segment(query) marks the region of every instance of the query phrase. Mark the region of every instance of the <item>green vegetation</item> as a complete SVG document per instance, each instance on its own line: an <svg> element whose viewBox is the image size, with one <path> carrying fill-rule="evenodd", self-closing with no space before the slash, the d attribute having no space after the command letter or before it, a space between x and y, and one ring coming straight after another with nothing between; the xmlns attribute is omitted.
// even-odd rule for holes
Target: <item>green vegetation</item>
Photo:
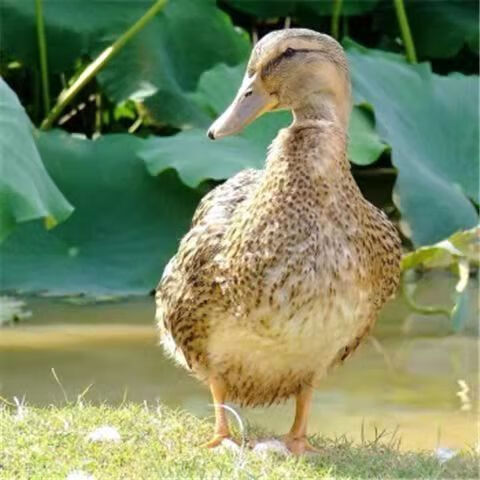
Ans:
<svg viewBox="0 0 480 480"><path fill-rule="evenodd" d="M37 149L32 135L30 122L15 94L0 77L0 104L2 132L0 139L0 149L2 153L1 167L2 175L0 182L0 202L2 206L0 213L0 241L5 239L17 222L25 222L42 216L48 224L52 226L68 217L74 209L60 192L51 179L45 169Z"/></svg>
<svg viewBox="0 0 480 480"><path fill-rule="evenodd" d="M262 168L267 147L278 130L291 120L288 112L267 114L237 136L212 143L205 136L206 128L231 100L241 79L254 40L269 31L289 24L334 34L345 47L351 67L355 107L350 124L349 156L356 177L367 196L385 210L401 230L406 250L433 244L478 224L478 2L436 2L401 0L286 1L210 0L139 0L135 2L28 0L4 0L0 7L3 28L0 57L0 124L5 134L0 137L0 255L2 259L0 289L32 293L106 295L147 293L154 285L181 237L201 196L220 182L247 167Z"/></svg>
<svg viewBox="0 0 480 480"><path fill-rule="evenodd" d="M402 270L401 289L403 296L410 308L418 313L426 315L431 314L441 314L450 319L453 331L458 332L462 330L465 325L468 315L469 292L467 287L472 269L479 269L479 253L480 231L478 227L467 231L455 233L447 239L430 246L422 247L403 256L401 266ZM438 268L447 268L457 275L458 279L452 297L452 306L442 305L434 306L430 305L426 306L417 304L411 295L412 285L415 290L414 282L408 282L408 277L414 269L425 269Z"/></svg>
<svg viewBox="0 0 480 480"><path fill-rule="evenodd" d="M478 478L478 459L473 452L464 452L443 463L431 453L402 452L397 449L398 439L389 439L377 432L376 439L355 445L344 437L336 439L312 438L312 442L323 451L319 456L298 459L273 453L259 454L246 449L241 453L222 448L218 452L199 447L211 434L212 424L183 412L173 411L161 406L124 405L117 408L87 405L79 402L62 407L37 408L20 406L15 409L0 406L0 478L19 480L81 478L72 475L83 471L84 479L168 479L172 480L201 479L313 479L344 478L349 479L376 478L455 479ZM112 440L92 441L92 432L103 426L114 428ZM259 433L249 432L249 438L255 438ZM115 441L116 431L120 435Z"/></svg>

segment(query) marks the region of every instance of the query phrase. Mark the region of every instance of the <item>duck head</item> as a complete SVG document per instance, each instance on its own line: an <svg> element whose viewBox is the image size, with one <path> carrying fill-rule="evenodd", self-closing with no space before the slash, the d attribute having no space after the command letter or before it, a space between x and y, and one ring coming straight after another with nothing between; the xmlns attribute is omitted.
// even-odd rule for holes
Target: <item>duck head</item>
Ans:
<svg viewBox="0 0 480 480"><path fill-rule="evenodd" d="M222 115L213 123L208 131L209 138L216 139L237 133L265 112L280 109L291 109L296 122L306 119L324 118L338 123L346 129L351 108L351 91L347 60L343 49L338 42L330 36L306 29L287 29L269 33L258 42L252 52L243 81L234 100Z"/></svg>

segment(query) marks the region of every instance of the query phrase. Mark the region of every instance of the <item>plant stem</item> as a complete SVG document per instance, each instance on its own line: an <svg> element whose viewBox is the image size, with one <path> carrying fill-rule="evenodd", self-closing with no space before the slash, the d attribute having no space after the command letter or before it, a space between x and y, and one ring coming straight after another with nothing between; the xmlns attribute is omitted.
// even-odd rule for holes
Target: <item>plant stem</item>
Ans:
<svg viewBox="0 0 480 480"><path fill-rule="evenodd" d="M416 54L415 47L411 33L406 12L403 0L393 0L396 12L397 19L400 29L405 49L407 60L411 63L417 63L417 59Z"/></svg>
<svg viewBox="0 0 480 480"><path fill-rule="evenodd" d="M45 130L50 128L66 106L70 104L75 97L92 78L103 68L107 65L110 61L125 45L129 40L145 27L145 26L165 5L167 0L157 0L153 6L133 25L124 33L111 45L104 50L94 61L90 63L69 88L61 93L57 103L42 123L41 129Z"/></svg>
<svg viewBox="0 0 480 480"><path fill-rule="evenodd" d="M439 314L444 315L449 319L451 315L451 310L446 307L440 306L427 306L418 304L408 292L406 286L406 282L404 274L402 274L400 283L400 287L402 295L406 302L409 307L416 312L426 315L430 315Z"/></svg>
<svg viewBox="0 0 480 480"><path fill-rule="evenodd" d="M95 103L96 107L95 118L95 133L100 134L102 129L102 118L103 114L102 109L102 95L100 92L95 95Z"/></svg>
<svg viewBox="0 0 480 480"><path fill-rule="evenodd" d="M143 119L142 115L139 115L137 119L135 121L128 129L128 133L129 133L133 134L142 124L143 123Z"/></svg>
<svg viewBox="0 0 480 480"><path fill-rule="evenodd" d="M338 40L339 36L339 22L342 8L343 0L333 0L333 7L331 23L331 33L334 38Z"/></svg>
<svg viewBox="0 0 480 480"><path fill-rule="evenodd" d="M40 74L37 70L33 70L32 74L33 76L33 105L32 118L35 124L39 122L42 117L41 109L40 104Z"/></svg>
<svg viewBox="0 0 480 480"><path fill-rule="evenodd" d="M43 13L43 0L35 0L36 24L40 66L44 112L46 116L50 109L49 79L48 75L47 52Z"/></svg>

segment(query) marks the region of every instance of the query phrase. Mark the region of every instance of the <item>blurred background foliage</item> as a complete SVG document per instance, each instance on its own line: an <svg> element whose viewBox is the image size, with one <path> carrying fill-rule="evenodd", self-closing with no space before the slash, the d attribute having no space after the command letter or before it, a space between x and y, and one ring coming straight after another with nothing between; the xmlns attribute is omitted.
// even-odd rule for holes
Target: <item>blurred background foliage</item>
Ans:
<svg viewBox="0 0 480 480"><path fill-rule="evenodd" d="M220 182L247 167L262 168L267 147L279 129L291 121L288 111L265 115L239 135L213 143L204 136L207 127L232 98L240 82L253 42L273 29L301 26L330 34L342 42L350 62L355 104L351 118L349 154L355 178L368 199L386 211L402 232L405 251L422 248L404 259L404 269L439 266L430 259L446 248L449 256L442 264L459 273L459 295L469 274L478 264L479 143L478 104L478 1L465 0L436 1L406 0L319 0L315 1L219 0L2 0L0 14L2 21L0 71L0 169L0 289L30 293L103 295L145 293L153 288L183 233L201 196ZM458 315L459 296L450 316Z"/></svg>

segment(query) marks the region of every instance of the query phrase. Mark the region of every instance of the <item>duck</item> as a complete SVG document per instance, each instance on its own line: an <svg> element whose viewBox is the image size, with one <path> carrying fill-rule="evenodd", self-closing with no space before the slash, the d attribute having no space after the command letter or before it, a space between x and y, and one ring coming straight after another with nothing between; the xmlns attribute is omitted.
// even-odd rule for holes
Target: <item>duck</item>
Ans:
<svg viewBox="0 0 480 480"><path fill-rule="evenodd" d="M307 29L292 28L270 32L254 46L239 90L231 104L208 129L208 137L214 141L237 133L267 112L283 109L292 111L292 124L280 130L269 147L264 170L245 169L206 194L195 211L190 229L180 242L178 251L167 264L156 290L156 319L164 352L210 388L215 412L214 435L204 446L214 448L232 436L225 407L226 401L246 407L267 406L295 398L295 415L291 429L283 438L284 445L294 456L317 451L307 438L307 427L314 391L331 369L348 358L371 330L384 303L394 295L399 282L401 245L397 230L384 213L366 200L354 180L347 156L347 132L352 103L348 61L342 46L330 36Z"/></svg>

